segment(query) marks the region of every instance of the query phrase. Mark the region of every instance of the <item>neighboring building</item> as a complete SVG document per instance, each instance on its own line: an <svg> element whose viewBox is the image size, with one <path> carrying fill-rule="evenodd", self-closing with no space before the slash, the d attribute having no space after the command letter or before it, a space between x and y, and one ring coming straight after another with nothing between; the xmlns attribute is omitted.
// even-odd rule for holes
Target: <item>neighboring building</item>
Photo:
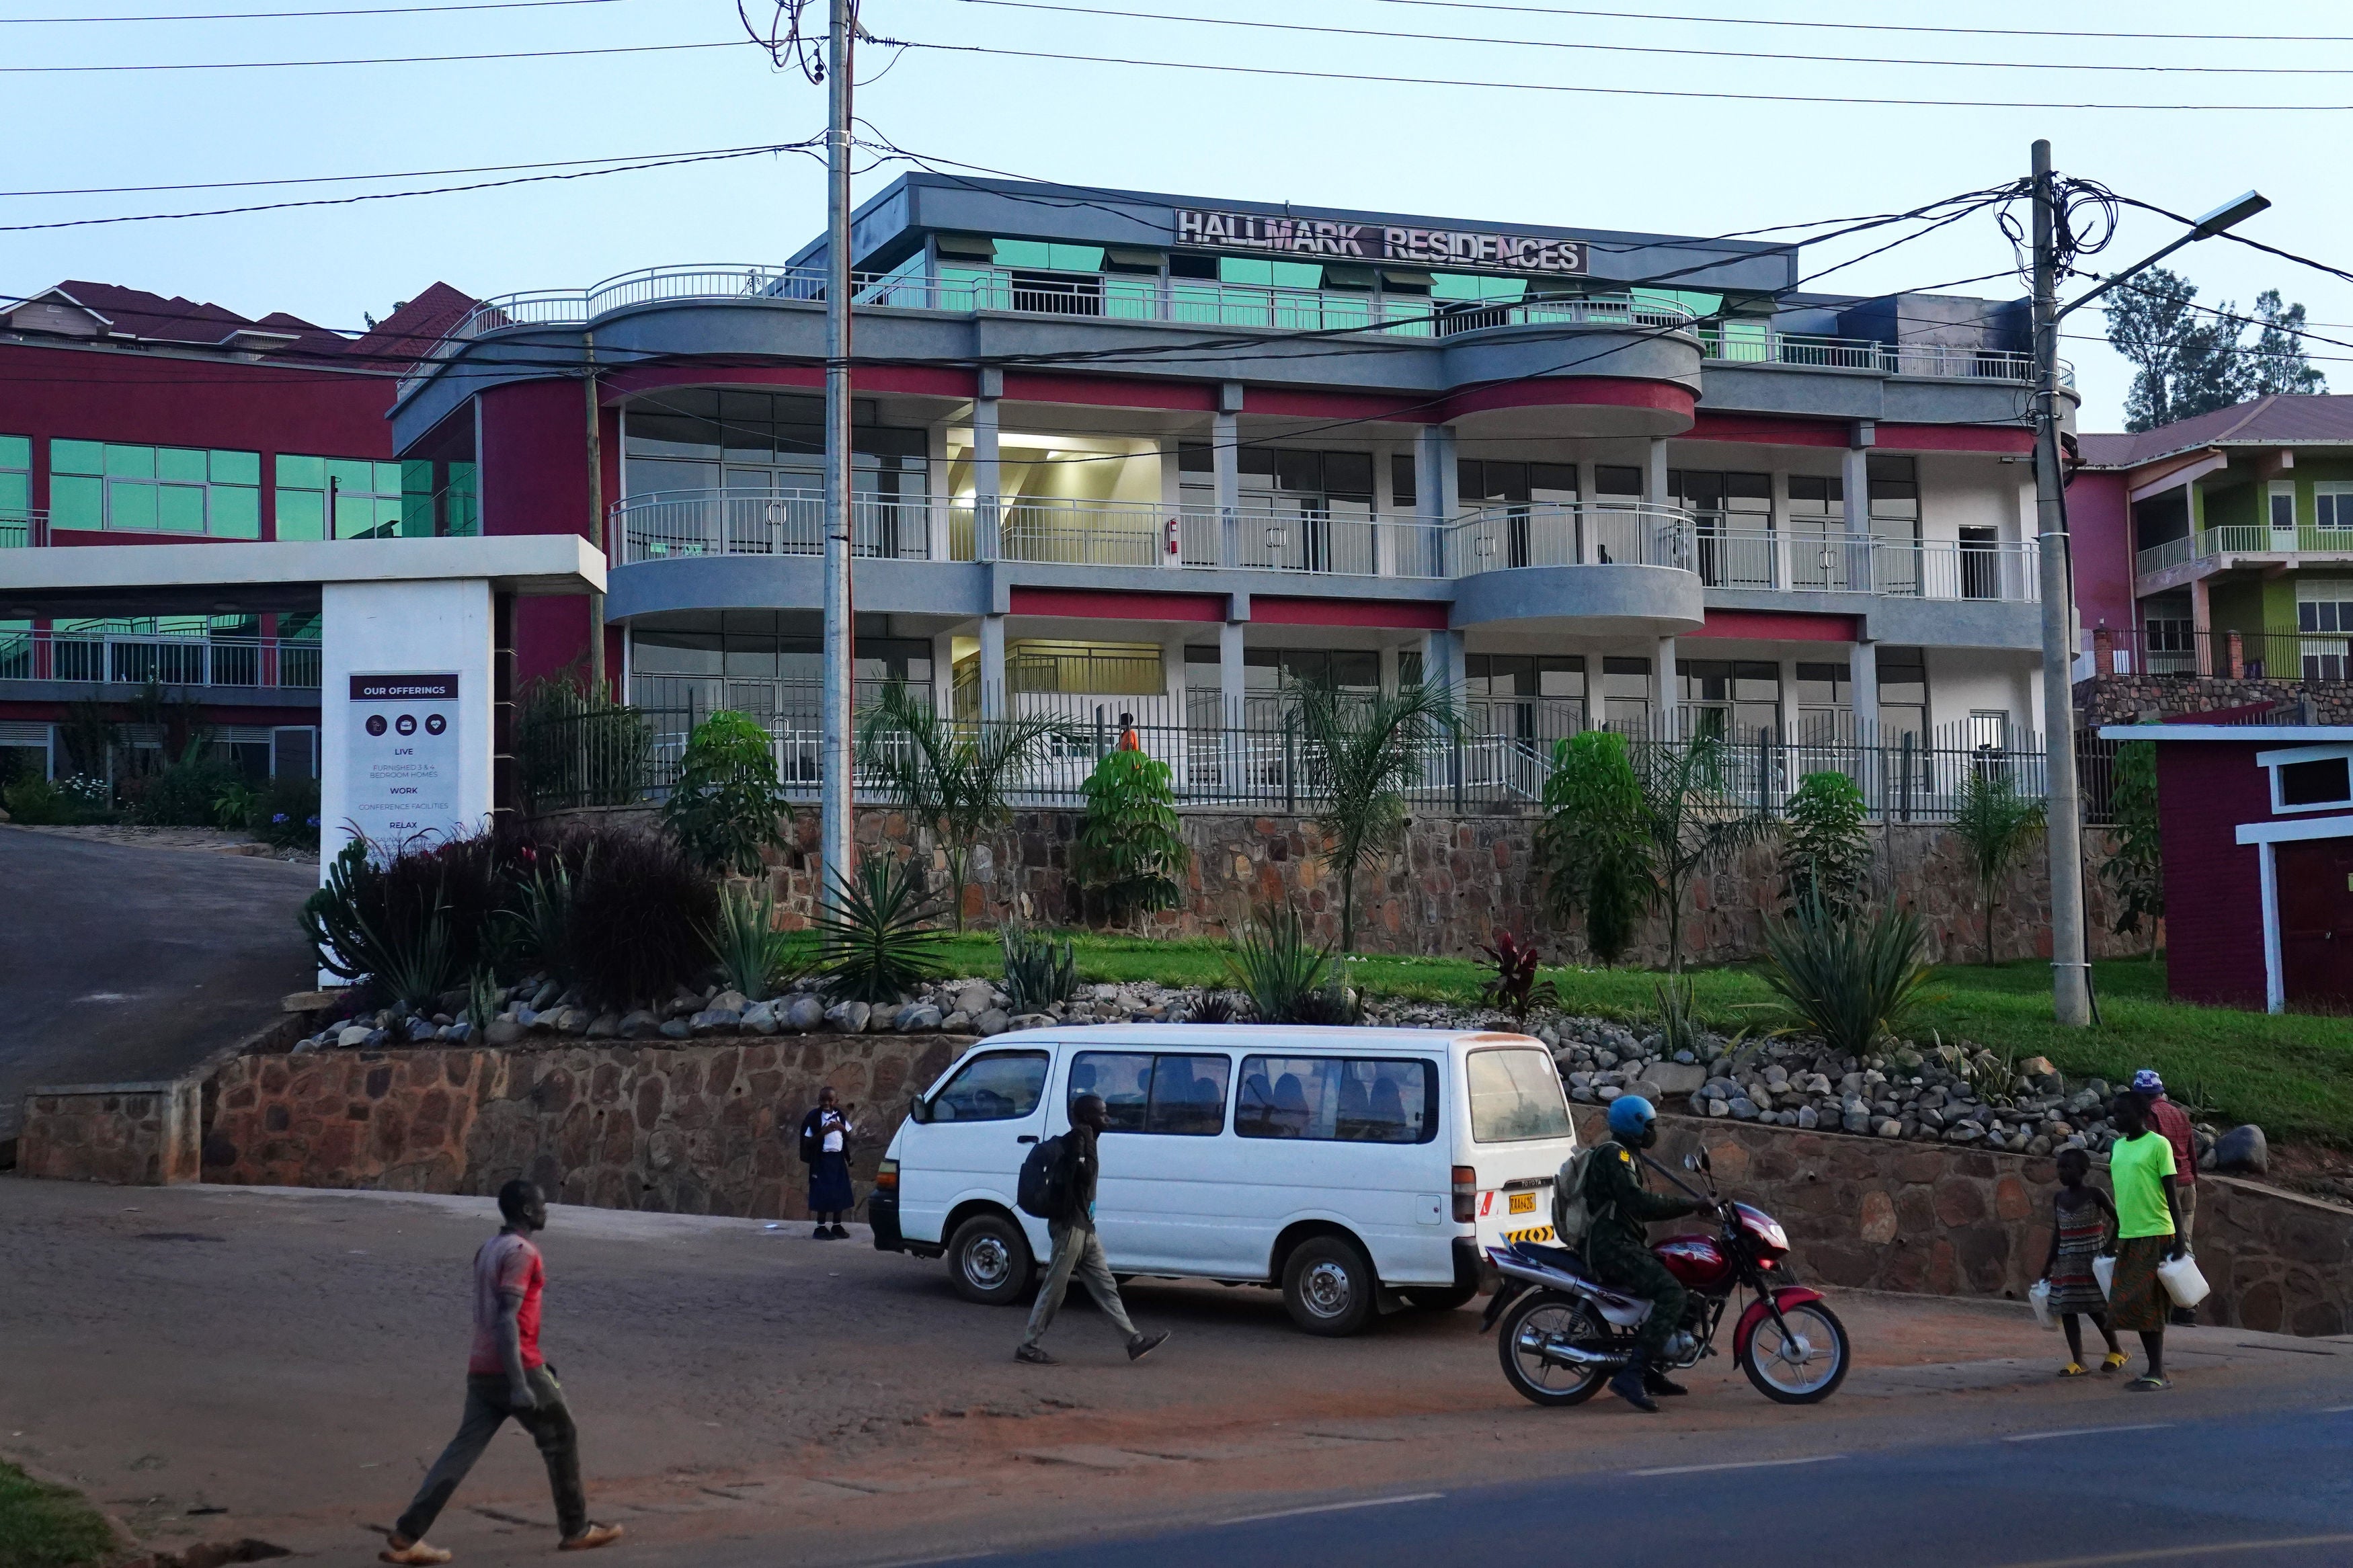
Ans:
<svg viewBox="0 0 2353 1568"><path fill-rule="evenodd" d="M2105 727L2105 739L2156 742L2170 994L2179 999L2282 1011L2288 1006L2339 1011L2353 1004L2353 726L2190 722Z"/></svg>
<svg viewBox="0 0 2353 1568"><path fill-rule="evenodd" d="M1262 724L1300 679L1367 689L1439 675L1467 693L1487 734L1534 743L1587 726L1677 727L1842 749L1859 739L2005 754L2039 727L2039 647L2022 315L2017 303L1916 295L1858 301L1795 293L1797 253L1760 243L1482 223L913 174L859 208L854 537L860 684L902 679L969 712L1051 706L1083 717L1125 710L1168 733ZM819 650L823 245L772 268L653 268L575 294L536 291L482 303L404 381L392 420L401 458L477 471L486 532L587 531L609 550L607 660L636 701L682 722L718 705L751 711L783 737L792 778L813 765ZM517 606L516 650L525 680L579 660L599 606L551 600Z"/></svg>
<svg viewBox="0 0 2353 1568"><path fill-rule="evenodd" d="M312 540L474 531L470 467L396 458L387 417L400 373L471 307L467 298L438 283L357 340L280 313L251 321L221 308L101 283L67 281L0 311L0 551L219 541ZM200 704L201 717L237 762L255 775L314 768L319 673L316 617L221 602L207 614L144 614L141 605L111 605L83 618L30 615L0 594L0 768L112 770L121 758L74 755L100 746L76 715L130 721L116 733L133 747L172 740L140 701L150 682Z"/></svg>
<svg viewBox="0 0 2353 1568"><path fill-rule="evenodd" d="M2341 685L2353 679L2353 395L2272 395L2136 435L2085 435L2079 441L2082 462L2069 490L2071 526L2078 545L2078 605L2106 673ZM2185 700L2182 709L2222 705Z"/></svg>

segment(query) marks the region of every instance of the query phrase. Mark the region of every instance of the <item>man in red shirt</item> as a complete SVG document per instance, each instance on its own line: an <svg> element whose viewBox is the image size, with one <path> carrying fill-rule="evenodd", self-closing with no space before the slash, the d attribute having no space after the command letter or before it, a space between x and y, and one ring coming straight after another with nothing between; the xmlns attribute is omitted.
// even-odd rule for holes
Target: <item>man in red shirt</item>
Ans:
<svg viewBox="0 0 2353 1568"><path fill-rule="evenodd" d="M554 1373L538 1346L544 1271L542 1256L530 1238L548 1223L544 1197L533 1183L516 1179L502 1186L497 1202L507 1225L478 1251L473 1265L474 1328L465 1409L459 1432L435 1463L406 1511L398 1519L380 1560L421 1568L449 1562L451 1554L422 1539L506 1419L512 1416L533 1436L547 1467L565 1550L588 1550L607 1544L622 1535L621 1527L590 1522L579 1474L576 1431Z"/></svg>
<svg viewBox="0 0 2353 1568"><path fill-rule="evenodd" d="M2188 1114L2168 1100L2160 1076L2154 1068L2143 1068L2136 1072L2130 1087L2147 1108L2150 1127L2172 1145L2175 1164L2179 1239L2185 1247L2191 1246L2196 1202L2196 1154L2194 1128ZM2177 1326L2195 1326L2197 1320L2194 1309L2175 1307L2170 1321Z"/></svg>

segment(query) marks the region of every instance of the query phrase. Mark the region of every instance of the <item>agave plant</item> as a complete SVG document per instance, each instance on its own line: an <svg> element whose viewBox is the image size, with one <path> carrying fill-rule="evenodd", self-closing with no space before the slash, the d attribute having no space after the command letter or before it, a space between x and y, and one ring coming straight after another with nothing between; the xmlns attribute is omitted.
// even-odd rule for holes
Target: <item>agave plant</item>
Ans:
<svg viewBox="0 0 2353 1568"><path fill-rule="evenodd" d="M1224 963L1236 986L1248 997L1253 1016L1261 1023L1352 1023L1354 1009L1335 972L1333 949L1311 942L1295 904L1264 905L1237 933Z"/></svg>
<svg viewBox="0 0 2353 1568"><path fill-rule="evenodd" d="M1838 1054L1862 1057L1899 1028L1930 974L1929 967L1919 959L1926 936L1918 918L1908 910L1882 907L1866 917L1839 918L1810 895L1801 900L1793 921L1768 920L1765 930L1768 956L1761 976Z"/></svg>
<svg viewBox="0 0 2353 1568"><path fill-rule="evenodd" d="M789 934L776 929L774 894L764 883L757 893L733 885L722 890L716 921L704 934L728 986L754 1002L772 997L790 979L793 967Z"/></svg>
<svg viewBox="0 0 2353 1568"><path fill-rule="evenodd" d="M1007 994L1016 1013L1041 1013L1048 1005L1068 1002L1074 994L1077 985L1074 949L1071 939L1064 937L1058 951L1051 935L1008 921L1000 931Z"/></svg>
<svg viewBox="0 0 2353 1568"><path fill-rule="evenodd" d="M909 864L879 857L866 860L852 876L834 876L832 901L815 921L819 936L824 991L835 1001L899 1002L916 985L944 973L938 952L942 933L925 923L936 910L937 900L923 889Z"/></svg>

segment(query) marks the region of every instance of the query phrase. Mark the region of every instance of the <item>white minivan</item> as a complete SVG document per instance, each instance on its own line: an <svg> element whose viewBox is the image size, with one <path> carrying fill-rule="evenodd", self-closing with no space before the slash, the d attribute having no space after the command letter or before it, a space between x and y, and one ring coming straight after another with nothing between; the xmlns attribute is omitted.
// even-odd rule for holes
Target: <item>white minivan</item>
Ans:
<svg viewBox="0 0 2353 1568"><path fill-rule="evenodd" d="M1007 1304L1024 1299L1050 1248L1046 1223L1016 1207L1018 1172L1034 1144L1066 1131L1071 1102L1092 1091L1108 1105L1094 1217L1114 1273L1280 1287L1294 1321L1314 1334L1351 1334L1382 1310L1458 1306L1477 1291L1481 1247L1509 1239L1548 1240L1554 1174L1577 1147L1566 1094L1547 1048L1526 1036L1484 1032L1239 1025L1113 1025L1038 1029L992 1037L971 1048L916 1100L890 1146L868 1207L877 1247L946 1258L955 1289L973 1301Z"/></svg>

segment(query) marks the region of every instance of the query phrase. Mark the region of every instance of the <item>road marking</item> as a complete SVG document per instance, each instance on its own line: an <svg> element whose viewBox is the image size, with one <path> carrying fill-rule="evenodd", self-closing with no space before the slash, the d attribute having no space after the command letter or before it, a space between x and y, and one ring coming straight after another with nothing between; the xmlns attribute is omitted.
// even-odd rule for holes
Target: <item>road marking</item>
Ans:
<svg viewBox="0 0 2353 1568"><path fill-rule="evenodd" d="M2215 1553L2245 1552L2298 1549L2353 1542L2353 1534L2344 1533L2305 1537L2219 1542L2062 1559L2049 1559L2009 1564L2004 1568L2118 1568L2122 1565L2176 1561Z"/></svg>
<svg viewBox="0 0 2353 1568"><path fill-rule="evenodd" d="M1847 1457L1841 1453L1786 1458L1651 1468L1633 1470L1626 1473L1637 1477L1655 1477L1808 1465L1840 1460Z"/></svg>
<svg viewBox="0 0 2353 1568"><path fill-rule="evenodd" d="M1437 1500L1444 1497L1443 1491L1426 1492L1304 1507L1231 1518L1218 1521L1220 1525L1233 1525L1324 1513Z"/></svg>
<svg viewBox="0 0 2353 1568"><path fill-rule="evenodd" d="M2340 1414L2353 1412L2353 1405L2348 1405L2324 1408L2318 1413L2325 1414Z"/></svg>
<svg viewBox="0 0 2353 1568"><path fill-rule="evenodd" d="M2236 1348L2243 1348L2274 1352L2281 1353L2295 1353L2322 1356L2334 1356L2337 1352L2333 1351L2305 1347L2269 1344L2248 1342L2240 1342Z"/></svg>
<svg viewBox="0 0 2353 1568"><path fill-rule="evenodd" d="M2169 1422L2074 1428L2008 1436L2002 1441L2014 1444L2080 1436L2094 1436L2117 1433L2166 1429L2175 1425Z"/></svg>

